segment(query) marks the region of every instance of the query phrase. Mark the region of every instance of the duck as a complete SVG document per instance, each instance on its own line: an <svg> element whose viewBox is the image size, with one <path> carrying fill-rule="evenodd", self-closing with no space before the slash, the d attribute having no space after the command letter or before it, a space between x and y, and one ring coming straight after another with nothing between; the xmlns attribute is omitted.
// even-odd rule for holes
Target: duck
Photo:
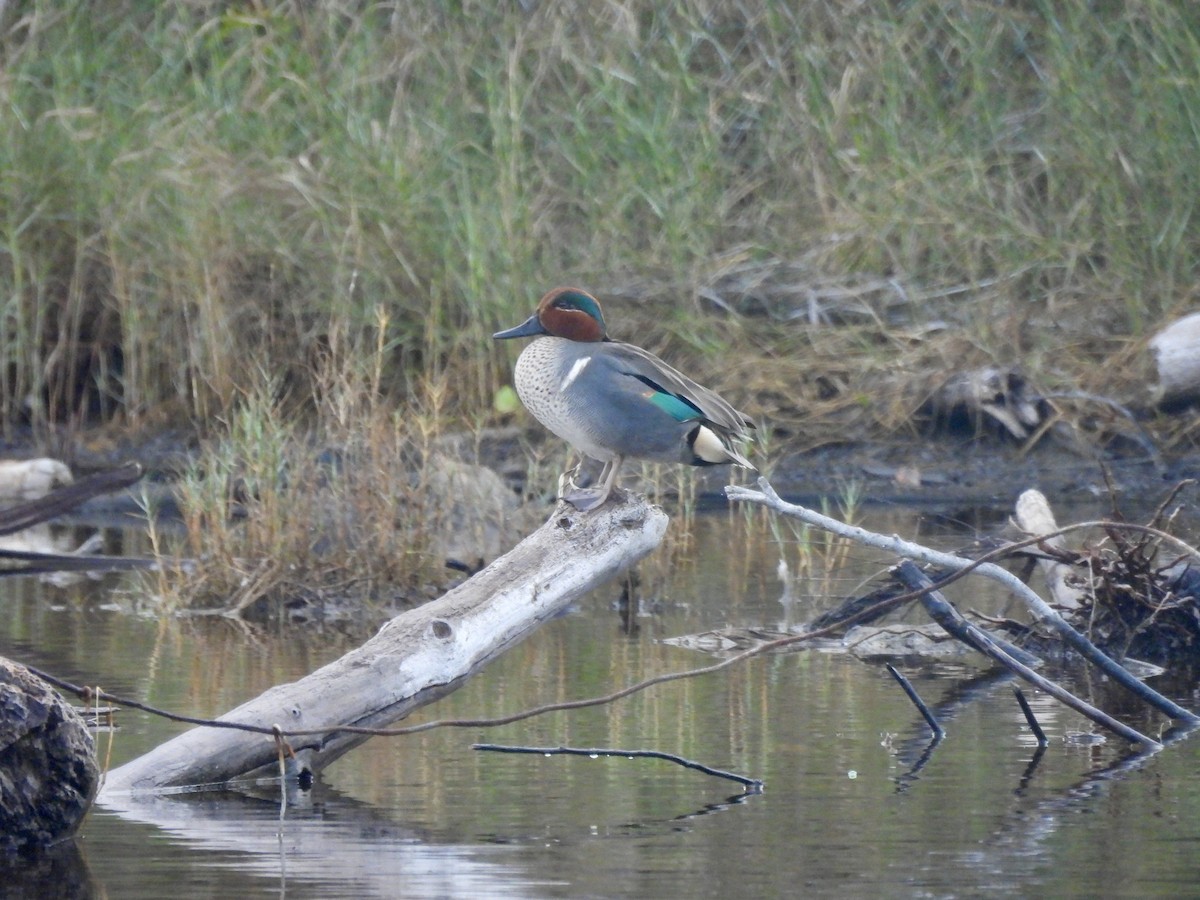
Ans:
<svg viewBox="0 0 1200 900"><path fill-rule="evenodd" d="M518 356L514 371L514 387L525 408L545 427L585 456L605 463L595 487L581 488L570 478L561 498L582 512L598 508L611 496L623 461L629 458L701 466L731 464L755 471L754 465L737 449L737 443L750 440L754 422L713 391L698 384L643 348L609 338L600 302L587 291L573 287L557 287L542 297L534 313L522 324L493 334L495 340L534 337Z"/></svg>

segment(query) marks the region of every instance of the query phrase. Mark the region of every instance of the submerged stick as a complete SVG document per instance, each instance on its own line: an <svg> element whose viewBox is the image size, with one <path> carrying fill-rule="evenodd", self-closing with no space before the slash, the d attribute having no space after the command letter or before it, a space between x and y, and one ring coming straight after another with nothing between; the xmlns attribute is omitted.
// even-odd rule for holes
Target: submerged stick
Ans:
<svg viewBox="0 0 1200 900"><path fill-rule="evenodd" d="M1028 586L1009 571L993 563L968 560L953 554L942 552L892 536L880 535L782 500L765 478L758 478L758 491L730 484L725 490L729 499L761 504L783 515L795 518L866 545L957 572L972 570L1001 583L1018 595L1036 617L1053 628L1066 643L1124 687L1169 717L1191 724L1200 723L1200 717L1141 682L1076 630Z"/></svg>
<svg viewBox="0 0 1200 900"><path fill-rule="evenodd" d="M1017 702L1022 711L1031 730L1035 736L1040 747L1046 747L1049 743L1048 739L1036 718L1030 705L1024 694L1019 687L1014 685L1013 689Z"/></svg>
<svg viewBox="0 0 1200 900"><path fill-rule="evenodd" d="M745 786L748 792L760 793L765 785L762 780L748 778L744 776L711 767L676 755L654 750L636 750L558 747L554 748L544 748L488 744L473 744L472 750L520 754L535 754L544 756L561 755L577 755L591 758L602 757L649 758L660 759L716 777L734 781Z"/></svg>
<svg viewBox="0 0 1200 900"><path fill-rule="evenodd" d="M933 732L935 739L940 740L945 737L945 732L930 708L924 702L907 678L889 663L885 665L889 672L898 683L928 723Z"/></svg>
<svg viewBox="0 0 1200 900"><path fill-rule="evenodd" d="M1077 697L1056 683L1045 678L1005 651L984 631L962 619L952 605L936 588L932 580L907 559L893 570L905 586L913 590L924 589L928 591L921 599L930 616L949 632L1079 713L1128 740L1155 749L1162 747L1157 741L1144 735Z"/></svg>

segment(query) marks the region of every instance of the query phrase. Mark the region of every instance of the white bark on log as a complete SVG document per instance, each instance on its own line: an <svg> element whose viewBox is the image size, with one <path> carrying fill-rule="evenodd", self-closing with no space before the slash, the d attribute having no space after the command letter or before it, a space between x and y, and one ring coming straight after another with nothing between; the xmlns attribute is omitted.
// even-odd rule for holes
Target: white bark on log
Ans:
<svg viewBox="0 0 1200 900"><path fill-rule="evenodd" d="M285 731L343 725L384 728L421 706L452 692L470 675L525 638L583 594L612 578L657 547L669 521L662 511L635 496L622 503L612 502L586 514L560 503L546 524L488 567L438 599L395 617L364 645L294 683L277 686L225 715L222 719L270 727L276 723ZM277 765L275 744L269 735L201 726L183 734L109 773L99 799L127 791L160 791L188 786L221 784ZM368 738L339 731L329 736L295 737L289 741L301 767L316 772Z"/></svg>
<svg viewBox="0 0 1200 900"><path fill-rule="evenodd" d="M1037 490L1029 489L1020 495L1015 506L1016 520L1019 527L1028 535L1049 534L1060 530L1045 496ZM1068 577L1074 573L1070 566L1051 559L1039 559L1038 564L1046 581L1047 587L1053 601L1060 609L1077 610L1083 606L1084 594L1081 589L1068 583ZM1066 545L1062 535L1045 540L1045 544L1056 549L1064 549Z"/></svg>

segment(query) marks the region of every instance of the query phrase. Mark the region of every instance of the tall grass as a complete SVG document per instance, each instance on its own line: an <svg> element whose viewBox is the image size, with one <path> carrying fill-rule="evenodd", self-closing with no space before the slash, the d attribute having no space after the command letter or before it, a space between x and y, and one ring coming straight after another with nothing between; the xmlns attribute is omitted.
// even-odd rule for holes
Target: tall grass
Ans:
<svg viewBox="0 0 1200 900"><path fill-rule="evenodd" d="M335 332L313 375L317 387L311 398L297 398L278 378L265 371L232 405L230 414L178 484L186 535L179 550L185 562L173 569L163 541L155 545L165 564L147 585L167 610L183 606L226 615L277 616L291 609L305 615L347 613L365 601L378 609L421 598L444 582L448 557L469 565L497 551L494 533L510 516L515 499L492 472L460 464L443 445L444 384L427 380L414 387L412 404L401 415L379 391L387 353L388 315L378 309L373 344L363 344ZM314 409L305 427L299 427L294 410L299 405Z"/></svg>
<svg viewBox="0 0 1200 900"><path fill-rule="evenodd" d="M881 4L621 0L532 4L482 3L113 2L30 0L5 5L0 49L0 414L6 428L113 419L134 424L184 420L204 429L228 415L260 371L308 385L331 333L367 335L376 305L390 308L389 358L380 389L402 401L414 373L450 373L452 413L478 414L508 376L508 357L487 336L522 315L545 287L569 280L654 306L640 335L653 344L674 333L697 351L722 350L696 293L735 265L762 264L761 285L775 260L800 261L813 278L884 277L930 298L949 286L960 290L902 311L907 320L951 316L996 355L1055 339L1030 323L1136 334L1194 301L1200 100L1200 7L1172 2L988 4L934 0ZM800 308L809 282L789 284Z"/></svg>

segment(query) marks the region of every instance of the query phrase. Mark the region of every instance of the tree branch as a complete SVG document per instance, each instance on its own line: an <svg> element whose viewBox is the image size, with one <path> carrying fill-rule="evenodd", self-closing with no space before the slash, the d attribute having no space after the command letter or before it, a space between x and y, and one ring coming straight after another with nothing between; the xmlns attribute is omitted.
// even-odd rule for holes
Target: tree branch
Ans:
<svg viewBox="0 0 1200 900"><path fill-rule="evenodd" d="M847 524L809 509L783 501L765 478L758 478L758 491L735 485L726 486L726 494L731 500L755 503L869 546L884 550L906 558L919 560L939 567L957 571L971 569L1004 585L1016 594L1039 620L1053 628L1066 643L1120 684L1169 717L1192 724L1200 723L1200 717L1150 688L1105 654L1075 629L1016 576L994 563L973 561L951 554L937 551L902 539L894 535L889 537Z"/></svg>

